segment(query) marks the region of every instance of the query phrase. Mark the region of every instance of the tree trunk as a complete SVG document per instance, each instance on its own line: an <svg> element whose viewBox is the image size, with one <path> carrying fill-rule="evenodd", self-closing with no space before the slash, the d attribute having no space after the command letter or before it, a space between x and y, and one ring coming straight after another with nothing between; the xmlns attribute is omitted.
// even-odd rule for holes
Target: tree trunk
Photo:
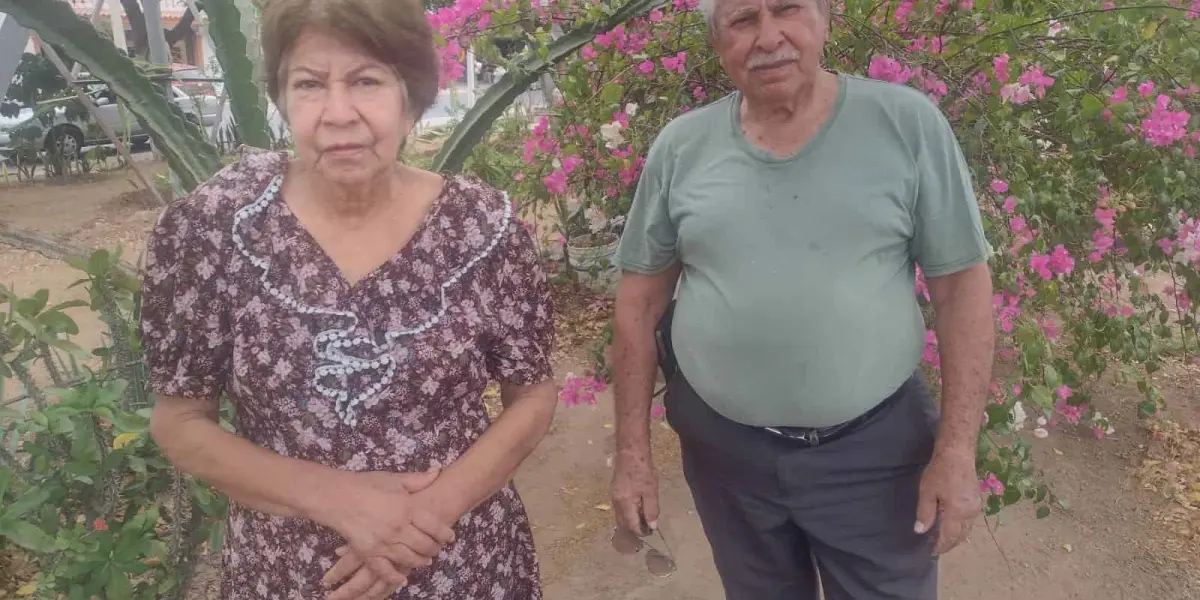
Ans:
<svg viewBox="0 0 1200 600"><path fill-rule="evenodd" d="M31 251L53 260L68 262L77 259L87 261L95 250L76 245L65 239L40 233L35 231L15 226L8 222L0 220L0 245L7 245L22 250ZM130 274L138 273L136 267L123 262L122 268Z"/></svg>
<svg viewBox="0 0 1200 600"><path fill-rule="evenodd" d="M128 41L135 50L135 56L144 59L149 58L149 38L143 10L139 0L119 0L130 23L132 31L132 38ZM164 34L168 47L172 47L187 36L193 34L192 26L195 17L189 8L182 16L177 24L170 29L164 29Z"/></svg>

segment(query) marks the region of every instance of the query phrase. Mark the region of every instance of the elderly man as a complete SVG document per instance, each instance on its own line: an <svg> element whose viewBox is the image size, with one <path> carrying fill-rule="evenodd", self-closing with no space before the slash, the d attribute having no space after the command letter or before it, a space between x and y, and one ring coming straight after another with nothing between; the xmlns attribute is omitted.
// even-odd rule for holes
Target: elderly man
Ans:
<svg viewBox="0 0 1200 600"><path fill-rule="evenodd" d="M934 599L938 556L965 540L981 507L975 467L976 446L992 364L994 342L988 250L967 166L947 120L929 99L910 88L822 70L820 61L830 24L828 0L701 0L710 24L710 39L738 91L667 125L650 150L616 259L624 274L617 297L615 359L618 450L612 489L620 526L646 536L659 519L658 490L649 447L649 411L656 370L656 326L679 285L668 337L679 368L668 384L666 414L680 438L683 467L729 600L816 600L819 586L829 600ZM943 369L940 412L918 371L926 331L913 288L918 263L928 278Z"/></svg>

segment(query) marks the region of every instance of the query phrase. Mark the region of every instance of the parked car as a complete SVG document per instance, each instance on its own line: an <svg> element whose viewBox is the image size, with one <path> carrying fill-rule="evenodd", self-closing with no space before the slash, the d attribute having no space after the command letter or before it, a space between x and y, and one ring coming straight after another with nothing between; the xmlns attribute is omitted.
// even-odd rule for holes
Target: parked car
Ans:
<svg viewBox="0 0 1200 600"><path fill-rule="evenodd" d="M0 162L5 162L10 158L8 154L10 151L10 140L9 131L33 116L34 110L30 108L20 108L15 116L9 117L0 114Z"/></svg>
<svg viewBox="0 0 1200 600"><path fill-rule="evenodd" d="M14 148L23 141L40 150L56 150L67 157L77 155L87 147L111 143L98 123L75 96L73 95L40 103L16 123L6 126L0 123L0 160L13 153ZM135 145L145 145L149 140L149 135L134 116L118 102L115 93L105 85L87 85L87 93L101 122L107 124L117 135ZM217 122L219 102L215 95L201 94L188 94L182 81L173 81L170 87L171 101L182 109L186 118L197 125L210 126Z"/></svg>

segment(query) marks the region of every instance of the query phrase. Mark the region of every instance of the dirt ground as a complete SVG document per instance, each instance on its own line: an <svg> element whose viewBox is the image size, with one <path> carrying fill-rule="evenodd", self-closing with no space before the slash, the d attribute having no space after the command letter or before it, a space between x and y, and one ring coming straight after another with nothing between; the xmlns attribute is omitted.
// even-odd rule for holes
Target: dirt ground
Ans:
<svg viewBox="0 0 1200 600"><path fill-rule="evenodd" d="M1040 464L1058 495L1070 501L1070 508L1039 522L1021 508L1003 516L1001 523L980 521L970 543L944 558L941 574L942 599L1034 597L1040 600L1182 600L1200 597L1200 556L1193 536L1200 523L1196 509L1186 507L1187 484L1200 493L1195 463L1196 432L1161 432L1153 436L1135 421L1135 392L1111 386L1099 395L1098 408L1115 419L1116 434L1099 442L1088 433L1057 430L1036 445ZM723 597L707 545L679 468L677 443L666 425L655 428L656 455L662 475L662 527L679 566L676 574L660 579L646 572L641 556L625 557L611 551L607 536L612 510L607 504L608 460L613 449L611 397L604 393L596 406L560 408L550 434L521 469L516 481L534 522L548 600L656 599L661 600L716 600ZM68 185L0 186L0 219L94 247L125 246L128 260L135 261L157 211L136 192L130 173L111 173ZM68 266L0 245L0 282L26 294L47 287L59 301L81 294L81 290L63 291L79 277ZM1175 365L1159 373L1174 420L1194 428L1200 425L1199 369L1192 365ZM199 575L192 598L216 598L216 573L208 567ZM580 372L584 349L567 347L556 369L560 378L570 371ZM99 342L96 323L81 322L83 346ZM1174 501L1159 489L1173 485Z"/></svg>

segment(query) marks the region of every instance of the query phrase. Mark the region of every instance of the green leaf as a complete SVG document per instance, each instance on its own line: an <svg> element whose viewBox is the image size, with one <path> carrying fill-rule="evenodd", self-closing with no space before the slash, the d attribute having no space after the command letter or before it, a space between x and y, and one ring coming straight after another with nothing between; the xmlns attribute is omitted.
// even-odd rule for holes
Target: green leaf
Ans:
<svg viewBox="0 0 1200 600"><path fill-rule="evenodd" d="M1058 372L1051 364L1048 363L1044 365L1044 380L1046 385L1051 388L1055 388L1061 385L1061 378Z"/></svg>
<svg viewBox="0 0 1200 600"><path fill-rule="evenodd" d="M1022 498L1022 494L1019 488L1015 486L1010 486L1003 492L1003 501L1006 506L1012 505L1018 503Z"/></svg>
<svg viewBox="0 0 1200 600"><path fill-rule="evenodd" d="M1138 414L1139 418L1148 418L1158 414L1158 404L1151 400L1144 400L1138 403Z"/></svg>
<svg viewBox="0 0 1200 600"><path fill-rule="evenodd" d="M83 64L93 76L102 80L125 102L127 107L145 126L156 146L165 156L171 168L181 179L187 190L208 178L223 166L215 147L208 143L200 129L188 121L179 107L167 101L160 86L142 74L132 60L118 52L111 42L102 37L89 21L76 14L69 3L58 0L0 0L0 13L5 13L26 28L34 30L44 42L60 47L72 58Z"/></svg>
<svg viewBox="0 0 1200 600"><path fill-rule="evenodd" d="M87 268L87 272L93 275L101 275L107 272L110 266L110 253L104 249L100 249L93 252L88 259Z"/></svg>
<svg viewBox="0 0 1200 600"><path fill-rule="evenodd" d="M1003 508L1001 498L995 495L989 495L985 504L985 514L989 516L997 514Z"/></svg>
<svg viewBox="0 0 1200 600"><path fill-rule="evenodd" d="M114 599L121 598L133 598L133 589L128 576L125 572L114 566L110 566L110 574L109 579L105 587L107 593L106 597Z"/></svg>
<svg viewBox="0 0 1200 600"><path fill-rule="evenodd" d="M38 315L37 320L44 328L54 333L64 333L70 335L77 335L80 331L75 321L64 313L60 312L46 312Z"/></svg>
<svg viewBox="0 0 1200 600"><path fill-rule="evenodd" d="M48 488L38 487L28 491L13 503L4 508L1 518L5 521L19 520L31 511L35 510L49 500L51 492Z"/></svg>
<svg viewBox="0 0 1200 600"><path fill-rule="evenodd" d="M1104 108L1104 104L1099 98L1091 94L1087 94L1081 100L1081 114L1084 119L1093 119L1101 114Z"/></svg>
<svg viewBox="0 0 1200 600"><path fill-rule="evenodd" d="M48 553L54 550L54 539L37 527L27 522L6 520L0 522L0 538L5 538L16 545L36 553Z"/></svg>
<svg viewBox="0 0 1200 600"><path fill-rule="evenodd" d="M1008 406L1000 404L990 404L986 410L988 421L988 426L996 425L997 426L1009 424L1012 420L1012 411Z"/></svg>
<svg viewBox="0 0 1200 600"><path fill-rule="evenodd" d="M90 304L81 300L72 300L56 304L46 309L46 312L57 312L79 307L86 307Z"/></svg>
<svg viewBox="0 0 1200 600"><path fill-rule="evenodd" d="M19 313L27 317L33 317L43 310L48 302L50 292L46 289L40 289L31 297L21 299L17 301L17 309Z"/></svg>
<svg viewBox="0 0 1200 600"><path fill-rule="evenodd" d="M213 39L214 49L222 70L237 131L243 143L253 147L270 148L271 142L263 97L259 88L254 83L254 68L249 56L246 39L241 28L242 16L234 0L204 0L204 10L210 19L209 32Z"/></svg>
<svg viewBox="0 0 1200 600"><path fill-rule="evenodd" d="M600 96L601 101L608 104L618 103L624 95L624 86L616 83L609 83L603 87Z"/></svg>
<svg viewBox="0 0 1200 600"><path fill-rule="evenodd" d="M485 135L495 120L501 116L522 93L537 80L541 73L578 51L593 40L597 34L608 31L634 18L666 5L668 0L629 0L602 22L583 24L546 46L539 47L537 56L526 58L517 63L494 84L487 91L464 116L434 158L431 169L435 171L453 173L460 171L476 145Z"/></svg>
<svg viewBox="0 0 1200 600"><path fill-rule="evenodd" d="M1043 519L1049 516L1051 512L1051 510L1049 506L1042 505L1037 508L1036 513L1036 519Z"/></svg>

